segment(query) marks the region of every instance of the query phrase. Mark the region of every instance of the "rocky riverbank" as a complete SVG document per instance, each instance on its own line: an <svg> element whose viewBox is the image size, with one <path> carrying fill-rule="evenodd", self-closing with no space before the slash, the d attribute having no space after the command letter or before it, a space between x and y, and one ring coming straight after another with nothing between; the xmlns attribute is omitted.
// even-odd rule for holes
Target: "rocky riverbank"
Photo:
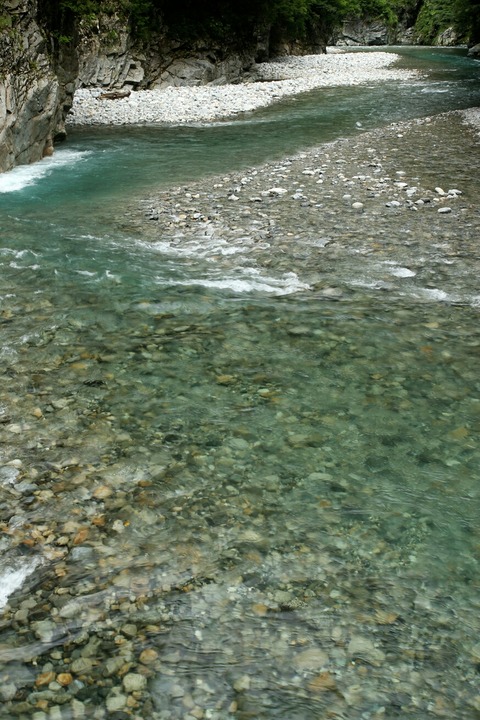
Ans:
<svg viewBox="0 0 480 720"><path fill-rule="evenodd" d="M442 133L448 133L460 159L468 150L469 137L475 143L475 126L480 114L472 109L392 125L345 140L338 141L257 167L156 193L142 202L139 217L137 208L132 211L135 231L140 227L145 240L168 254L210 259L220 273L223 266L236 272L231 288L251 287L280 295L308 288L326 295L339 295L362 284L425 298L435 292L458 296L453 275L451 284L443 283L441 291L433 284L422 253L412 252L409 236L428 253L429 243L445 241L445 263L450 252L457 254L465 277L471 274L471 266L461 260L462 253L457 245L461 236L464 249L480 229L476 211L475 179L461 161L452 163L450 177L439 171L443 154ZM344 264L346 284L332 288L330 268L334 268L337 284ZM351 277L351 253L357 253L357 277ZM475 296L475 279L471 277L471 299ZM457 240L451 236L461 226ZM252 278L253 265L259 274ZM270 285L261 281L268 276ZM318 256L313 263L312 252ZM398 157L408 158L400 163Z"/></svg>
<svg viewBox="0 0 480 720"><path fill-rule="evenodd" d="M370 82L390 80L406 81L416 76L417 72L395 68L398 56L392 53L379 52L351 53L331 49L326 55L294 56L280 58L272 62L258 64L243 84L212 85L193 87L172 87L134 92L130 96L118 99L101 99L102 89L80 89L76 92L72 109L67 121L71 125L114 125L160 123L178 124L183 123L208 122L264 107L282 98L322 87L361 85Z"/></svg>

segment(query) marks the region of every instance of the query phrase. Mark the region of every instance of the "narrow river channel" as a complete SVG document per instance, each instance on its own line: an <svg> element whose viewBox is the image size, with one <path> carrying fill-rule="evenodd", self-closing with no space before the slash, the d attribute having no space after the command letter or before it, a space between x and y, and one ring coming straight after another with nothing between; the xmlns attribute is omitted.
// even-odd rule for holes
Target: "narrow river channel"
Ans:
<svg viewBox="0 0 480 720"><path fill-rule="evenodd" d="M479 211L478 140L457 114L447 112L480 105L479 65L462 50L402 48L401 64L422 71L417 81L314 91L231 121L202 126L75 129L51 159L0 176L0 325L1 329L0 464L0 718L150 720L372 720L480 717L480 448Z"/></svg>

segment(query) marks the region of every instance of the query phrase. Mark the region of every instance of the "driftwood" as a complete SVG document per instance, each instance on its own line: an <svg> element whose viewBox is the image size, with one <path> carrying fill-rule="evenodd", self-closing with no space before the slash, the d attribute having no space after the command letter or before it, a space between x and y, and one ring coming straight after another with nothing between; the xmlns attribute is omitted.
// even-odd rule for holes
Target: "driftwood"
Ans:
<svg viewBox="0 0 480 720"><path fill-rule="evenodd" d="M106 99L114 100L129 97L131 93L130 89L125 91L117 91L107 92L100 95L98 97L103 100Z"/></svg>

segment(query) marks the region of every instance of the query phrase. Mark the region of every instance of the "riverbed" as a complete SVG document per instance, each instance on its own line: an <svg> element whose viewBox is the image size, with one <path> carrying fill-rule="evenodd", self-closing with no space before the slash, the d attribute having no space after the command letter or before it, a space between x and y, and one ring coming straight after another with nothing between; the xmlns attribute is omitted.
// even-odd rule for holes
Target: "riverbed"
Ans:
<svg viewBox="0 0 480 720"><path fill-rule="evenodd" d="M480 394L478 381L479 229L478 134L456 108L476 104L476 91L461 58L446 53L404 101L408 119L397 118L392 87L383 90L391 115L381 122L358 88L340 133L332 102L322 113L314 96L292 100L230 124L177 130L81 131L51 161L13 173L1 201L5 227L2 246L2 464L1 469L3 614L0 645L2 718L270 719L448 717L470 720L480 711L478 684L478 491ZM407 65L434 62L406 55Z"/></svg>

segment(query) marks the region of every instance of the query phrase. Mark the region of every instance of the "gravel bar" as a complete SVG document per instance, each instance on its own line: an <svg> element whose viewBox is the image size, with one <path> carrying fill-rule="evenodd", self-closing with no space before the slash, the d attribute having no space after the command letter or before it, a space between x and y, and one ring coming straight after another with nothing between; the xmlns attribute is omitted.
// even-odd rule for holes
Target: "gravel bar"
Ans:
<svg viewBox="0 0 480 720"><path fill-rule="evenodd" d="M163 124L179 124L207 122L228 118L269 105L283 98L322 87L353 86L378 81L392 80L407 81L419 75L416 71L398 69L395 65L400 56L389 52L357 52L353 53L333 51L323 55L293 56L279 58L274 61L256 65L254 71L255 80L238 84L174 87L135 91L125 98L104 100L99 98L105 88L79 89L75 94L73 106L67 120L69 125L121 125L158 123Z"/></svg>

